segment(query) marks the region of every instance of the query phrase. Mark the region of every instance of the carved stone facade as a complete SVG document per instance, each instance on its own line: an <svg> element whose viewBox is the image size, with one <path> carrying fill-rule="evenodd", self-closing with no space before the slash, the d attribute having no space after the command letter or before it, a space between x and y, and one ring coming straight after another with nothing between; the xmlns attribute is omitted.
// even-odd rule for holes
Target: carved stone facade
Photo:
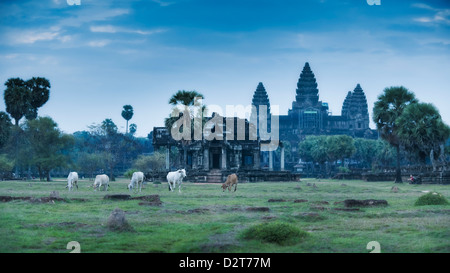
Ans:
<svg viewBox="0 0 450 273"><path fill-rule="evenodd" d="M334 116L329 113L328 103L319 100L319 91L315 76L307 62L304 66L299 78L297 85L295 101L292 102L292 107L285 116L279 115L280 133L280 140L286 140L297 143L303 139L306 135L349 135L353 137L360 137L376 139L378 135L376 131L369 128L369 115L366 97L363 90L358 83L353 92L349 91L343 104L342 111L340 116Z"/></svg>
<svg viewBox="0 0 450 273"><path fill-rule="evenodd" d="M276 158L276 152L262 152L259 136L259 123L254 125L247 120L234 117L222 117L213 115L205 120L219 119L224 132L222 139L207 140L202 134L202 140L195 140L178 142L173 139L165 127L155 127L153 131L153 145L156 151L160 147L168 147L167 152L166 169L170 169L169 154L170 147L177 147L179 151L177 166L202 172L208 172L212 170L231 171L236 172L241 171L274 170L274 161L278 164L277 170L284 171L284 147L280 146L280 154L282 158ZM294 161L298 160L295 150L306 135L336 135L343 134L352 136L376 139L379 135L376 131L369 128L369 115L366 97L363 90L358 83L353 91L349 91L342 107L342 112L340 116L334 116L330 114L328 104L319 100L319 91L317 82L308 62L306 62L298 80L295 99L292 104L292 108L288 110L288 114L278 116L279 122L279 140L283 142L290 142ZM260 106L265 106L267 110L267 122L268 132L272 130L271 125L271 117L269 96L262 82L260 82L255 90L251 104L256 107L258 121L261 117ZM245 137L238 136L238 126L245 128ZM233 130L227 131L226 122L233 122ZM251 131L256 134L251 137ZM237 104L243 103L237 100ZM255 120L253 116L250 120Z"/></svg>
<svg viewBox="0 0 450 273"><path fill-rule="evenodd" d="M169 134L167 128L163 127L155 127L153 135L153 145L156 150L162 147L170 148L171 147L176 147L180 150L179 165L192 170L197 170L208 171L212 169L228 170L232 171L243 170L255 170L259 169L260 163L260 144L259 140L253 140L250 136L250 130L253 125L246 120L236 118L227 118L214 115L206 120L216 118L223 119L223 127L226 128L227 122L233 125L233 132L223 131L221 140L216 139L208 140L203 135L201 140L193 140L183 143L175 141ZM242 137L238 135L238 129L241 124L245 129L245 133ZM168 170L170 166L166 166Z"/></svg>

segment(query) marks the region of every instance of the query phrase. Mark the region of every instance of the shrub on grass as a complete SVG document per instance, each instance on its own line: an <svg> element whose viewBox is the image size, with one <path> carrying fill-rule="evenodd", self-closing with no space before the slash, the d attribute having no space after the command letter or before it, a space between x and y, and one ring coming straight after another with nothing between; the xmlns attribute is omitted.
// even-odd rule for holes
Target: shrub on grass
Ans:
<svg viewBox="0 0 450 273"><path fill-rule="evenodd" d="M275 243L281 245L292 244L297 242L301 239L308 235L307 233L292 225L284 223L276 222L271 222L269 223L264 223L252 226L246 229L242 234L242 238L249 240L253 239L271 243Z"/></svg>
<svg viewBox="0 0 450 273"><path fill-rule="evenodd" d="M419 197L415 203L416 206L433 205L445 205L449 204L449 203L445 197L441 194L435 192L432 192L428 193Z"/></svg>
<svg viewBox="0 0 450 273"><path fill-rule="evenodd" d="M124 177L128 179L132 179L131 178L134 172L138 172L140 170L134 169L129 169L124 173Z"/></svg>

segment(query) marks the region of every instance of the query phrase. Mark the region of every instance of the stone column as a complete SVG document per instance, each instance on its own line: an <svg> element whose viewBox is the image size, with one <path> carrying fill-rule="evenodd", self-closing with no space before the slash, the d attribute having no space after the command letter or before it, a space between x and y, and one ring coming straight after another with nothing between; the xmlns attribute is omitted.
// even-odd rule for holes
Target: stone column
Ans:
<svg viewBox="0 0 450 273"><path fill-rule="evenodd" d="M170 169L170 147L168 144L166 151L166 170L169 171Z"/></svg>
<svg viewBox="0 0 450 273"><path fill-rule="evenodd" d="M254 164L253 168L258 170L259 168L260 170L260 152L259 150L255 150L254 153Z"/></svg>
<svg viewBox="0 0 450 273"><path fill-rule="evenodd" d="M191 157L192 169L197 169L198 167L198 151L196 150L195 149L192 153Z"/></svg>
<svg viewBox="0 0 450 273"><path fill-rule="evenodd" d="M209 150L208 148L204 148L203 153L203 162L204 170L209 171Z"/></svg>
<svg viewBox="0 0 450 273"><path fill-rule="evenodd" d="M281 149L281 157L280 161L281 167L281 171L284 171L285 165L284 167L285 163L285 153L284 146L282 146Z"/></svg>
<svg viewBox="0 0 450 273"><path fill-rule="evenodd" d="M221 167L224 171L227 167L227 159L226 148L224 147L222 147L222 165Z"/></svg>
<svg viewBox="0 0 450 273"><path fill-rule="evenodd" d="M273 171L273 158L272 151L267 152L269 153L269 171Z"/></svg>
<svg viewBox="0 0 450 273"><path fill-rule="evenodd" d="M241 158L241 152L242 152L241 150L237 150L236 152L235 150L234 158L235 162L235 166L239 169L242 163Z"/></svg>

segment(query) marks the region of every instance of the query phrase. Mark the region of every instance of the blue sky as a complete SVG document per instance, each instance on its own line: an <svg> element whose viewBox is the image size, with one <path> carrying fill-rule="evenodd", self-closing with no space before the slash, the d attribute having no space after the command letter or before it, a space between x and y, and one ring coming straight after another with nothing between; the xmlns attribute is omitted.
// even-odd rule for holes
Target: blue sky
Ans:
<svg viewBox="0 0 450 273"><path fill-rule="evenodd" d="M48 78L52 84L50 100L39 111L39 115L52 117L64 132L71 133L108 118L112 118L121 131L125 131L125 120L120 116L123 104L133 105L135 114L129 123L137 123L137 136L147 136L154 126L162 126L171 109L168 103L170 96L178 90L195 90L205 95L205 105L248 105L259 82L263 82L272 105L279 105L280 114L286 114L294 99L297 80L305 62L309 62L318 82L320 100L328 103L333 115L339 115L346 95L359 83L366 94L371 115L374 103L385 87L402 85L414 92L420 101L432 103L439 109L446 124L450 123L450 3L446 1L395 1L381 0L381 5L371 6L364 0L333 1L329 0L282 1L254 0L155 0L151 1L125 0L81 0L80 6L69 6L66 0L16 1L0 1L0 81L4 90L4 82L11 77L29 78L39 76ZM0 102L0 111L5 111L3 98Z"/></svg>

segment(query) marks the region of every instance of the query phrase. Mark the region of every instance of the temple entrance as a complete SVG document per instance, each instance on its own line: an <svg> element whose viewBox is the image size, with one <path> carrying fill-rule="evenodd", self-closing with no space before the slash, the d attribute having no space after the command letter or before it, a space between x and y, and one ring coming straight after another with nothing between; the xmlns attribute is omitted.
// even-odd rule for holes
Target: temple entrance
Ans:
<svg viewBox="0 0 450 273"><path fill-rule="evenodd" d="M220 167L220 154L218 153L213 153L212 160L212 168L215 169L219 169Z"/></svg>
<svg viewBox="0 0 450 273"><path fill-rule="evenodd" d="M212 147L214 148L210 148L210 168L213 169L220 169L221 167L221 148L217 147Z"/></svg>

